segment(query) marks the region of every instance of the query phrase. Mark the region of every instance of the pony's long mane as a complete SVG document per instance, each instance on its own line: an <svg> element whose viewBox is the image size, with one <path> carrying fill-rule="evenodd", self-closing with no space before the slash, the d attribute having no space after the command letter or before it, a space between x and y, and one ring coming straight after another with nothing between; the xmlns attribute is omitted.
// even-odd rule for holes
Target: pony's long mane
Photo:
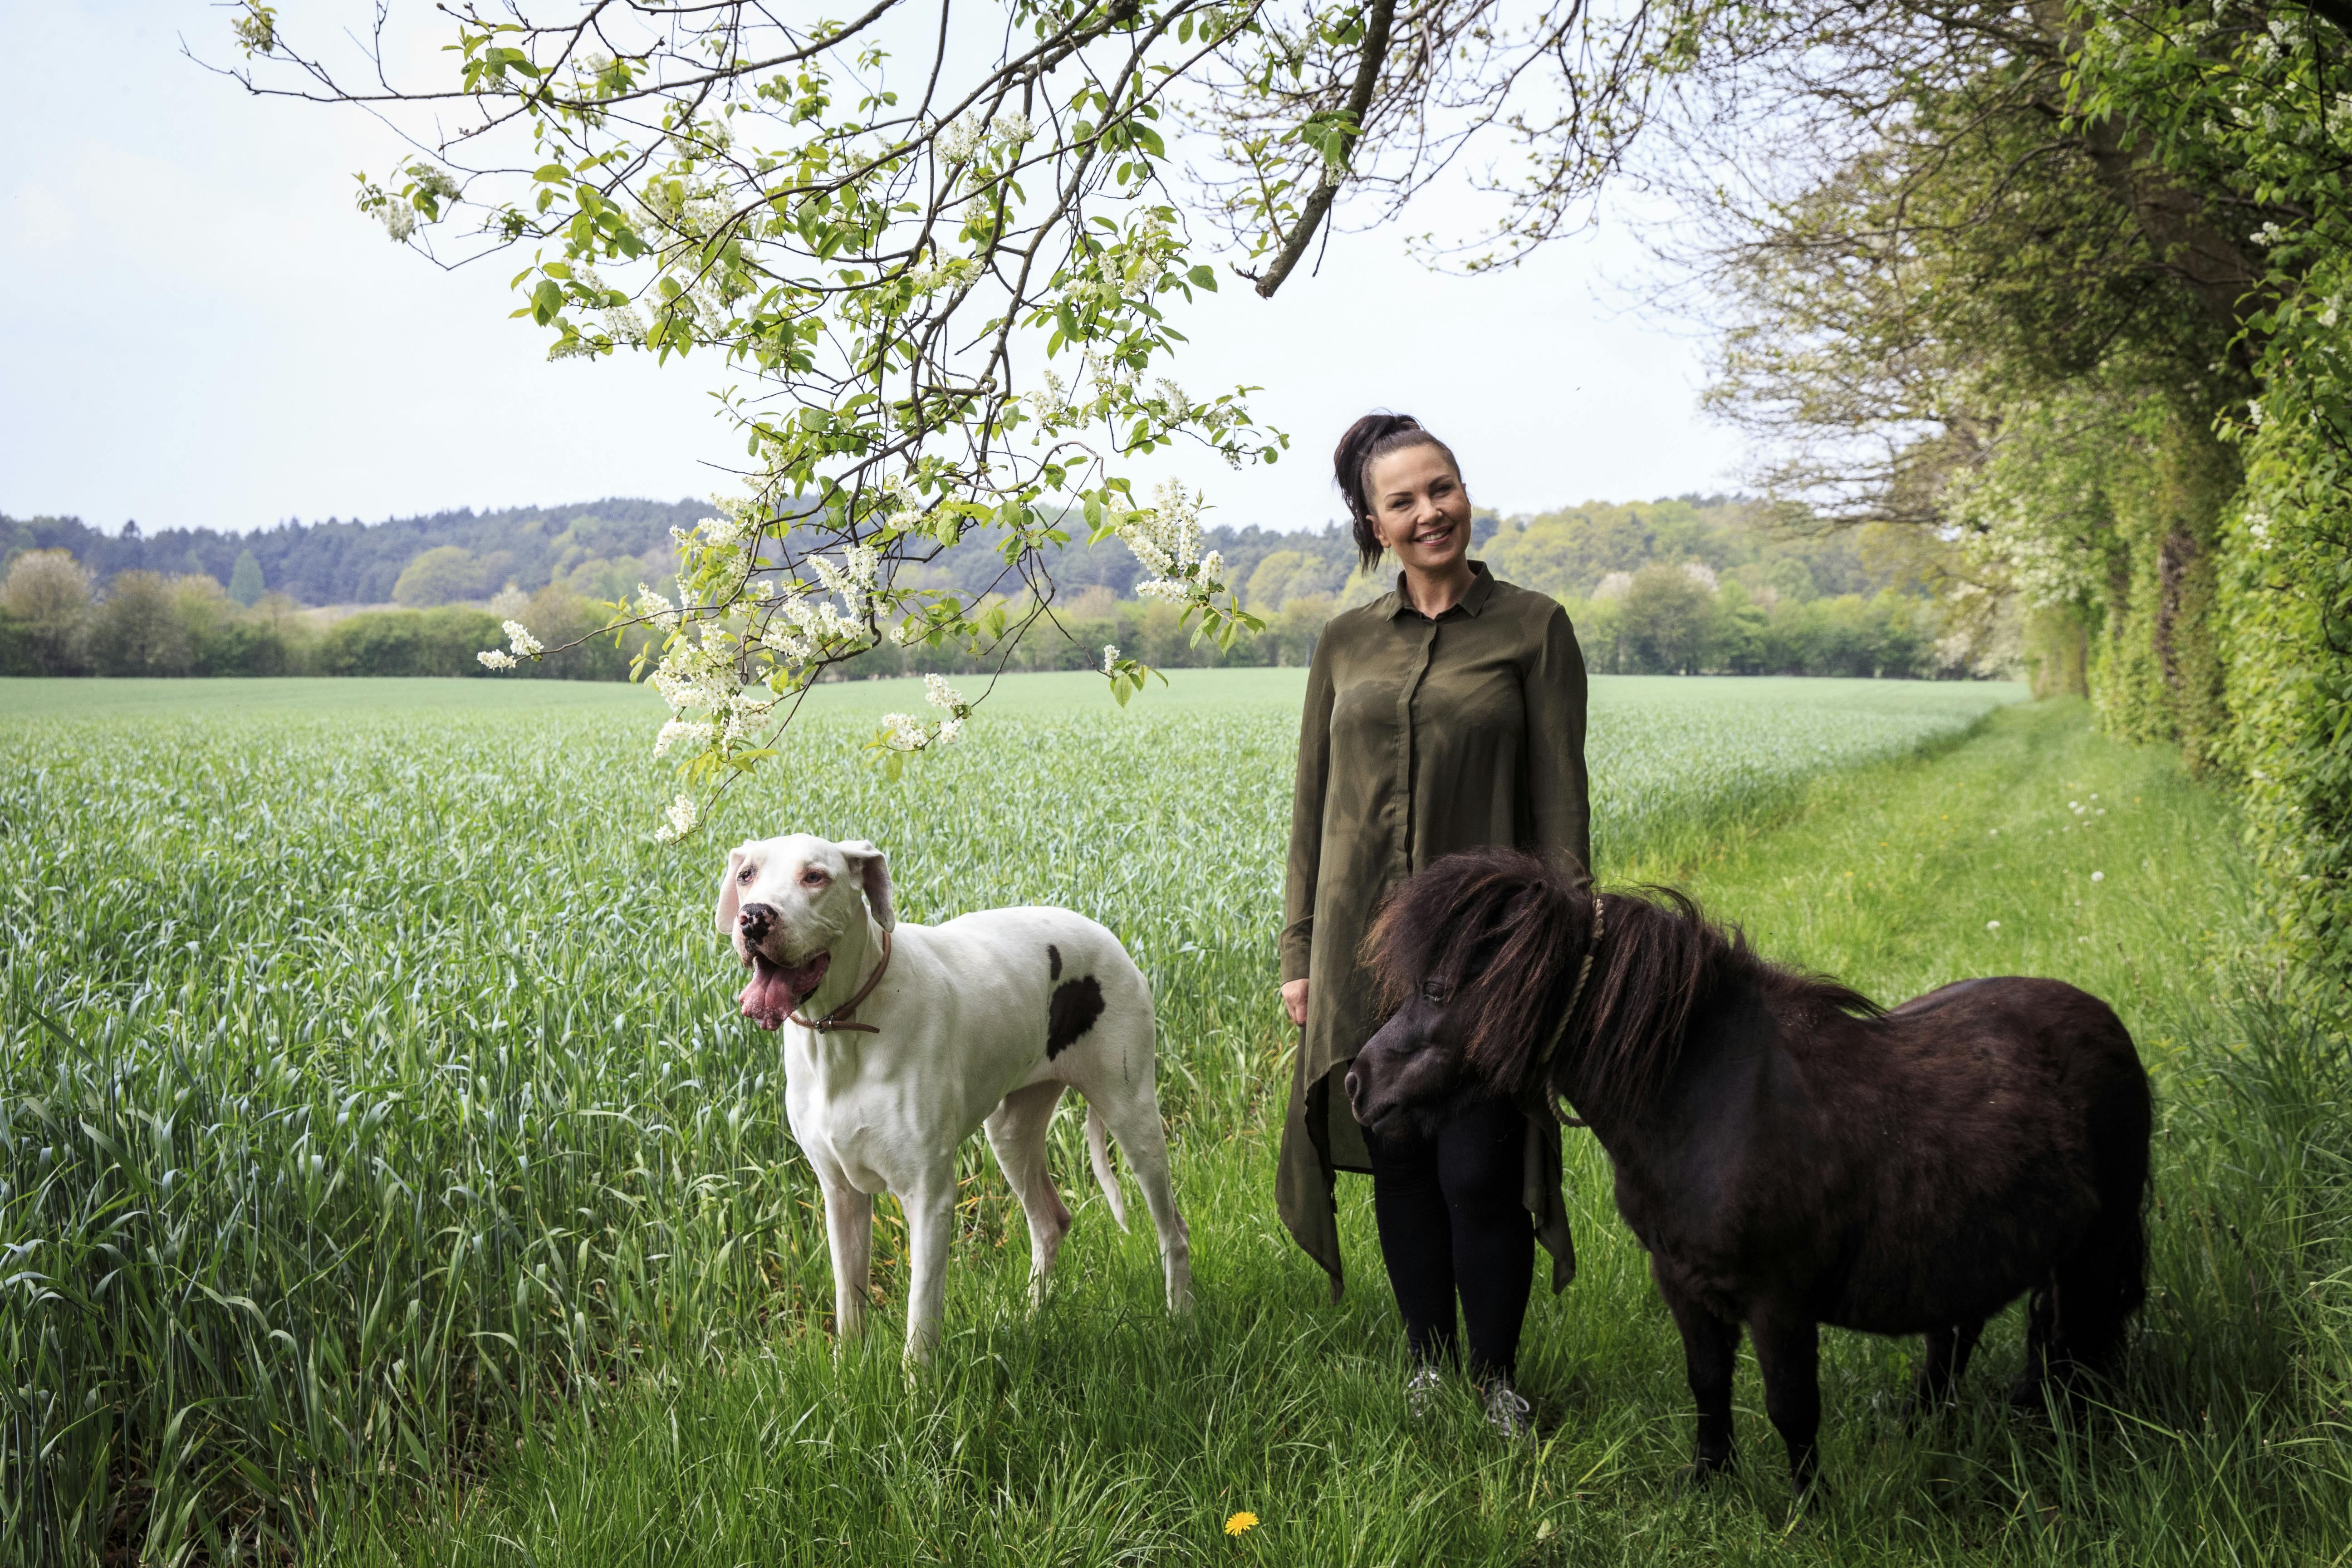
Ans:
<svg viewBox="0 0 2352 1568"><path fill-rule="evenodd" d="M1555 1019L1566 999L1562 971L1580 961L1591 916L1589 900L1580 910L1576 869L1515 850L1488 847L1447 856L1407 880L1386 897L1364 942L1363 956L1377 982L1382 1013L1392 1012L1427 981L1442 983L1449 994L1449 1016L1460 1020L1465 1058L1475 1076L1516 1090L1519 1074L1508 1068L1536 1047L1538 1020Z"/></svg>
<svg viewBox="0 0 2352 1568"><path fill-rule="evenodd" d="M1747 979L1781 1013L1878 1015L1883 1008L1840 982L1773 965L1752 952L1741 929L1710 922L1692 899L1670 887L1606 892L1602 940L1593 949L1594 900L1576 868L1512 849L1488 847L1447 857L1412 879L1386 900L1365 942L1385 1008L1392 1009L1427 980L1447 987L1449 1013L1461 1018L1465 1064L1476 1079L1524 1099L1543 1089L1568 1095L1586 1114L1636 1115L1664 1089L1680 1058L1695 1012L1725 984ZM1540 1053L1559 1026L1588 950L1593 965L1547 1069L1548 1086L1535 1082Z"/></svg>

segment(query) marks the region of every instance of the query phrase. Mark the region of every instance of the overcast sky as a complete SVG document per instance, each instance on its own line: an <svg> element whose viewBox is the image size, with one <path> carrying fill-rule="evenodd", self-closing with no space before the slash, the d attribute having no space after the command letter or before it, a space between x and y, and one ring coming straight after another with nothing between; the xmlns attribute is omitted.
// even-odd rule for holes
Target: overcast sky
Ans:
<svg viewBox="0 0 2352 1568"><path fill-rule="evenodd" d="M214 59L230 58L228 9L193 0L51 0L11 10L14 57L61 68L21 70L0 105L0 513L75 515L100 526L257 528L290 516L378 519L454 508L707 494L724 481L706 465L739 455L707 395L727 379L707 361L660 368L643 357L548 364L540 331L509 320L511 260L448 273L396 247L352 207L352 173L383 174L402 150L385 128L355 112L258 100L180 57L182 37ZM1467 280L1427 273L1389 232L1335 237L1320 277L1295 276L1271 303L1237 281L1178 324L1193 341L1175 375L1196 396L1248 381L1260 418L1291 433L1294 452L1279 465L1240 475L1184 466L1208 489L1213 522L1315 527L1335 514L1327 453L1348 419L1376 405L1412 412L1458 447L1475 500L1507 511L1727 488L1738 461L1735 437L1696 412L1705 337L1627 299L1643 259L1628 237L1606 229L1508 274ZM289 26L352 9L338 0L280 0ZM1448 220L1434 207L1412 217L1416 230Z"/></svg>

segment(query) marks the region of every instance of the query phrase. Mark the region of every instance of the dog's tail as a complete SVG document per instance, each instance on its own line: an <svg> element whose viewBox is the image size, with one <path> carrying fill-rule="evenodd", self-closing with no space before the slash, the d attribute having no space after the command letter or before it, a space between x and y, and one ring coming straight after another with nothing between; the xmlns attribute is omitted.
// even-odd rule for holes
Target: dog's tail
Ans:
<svg viewBox="0 0 2352 1568"><path fill-rule="evenodd" d="M1110 1164L1104 1121L1098 1110L1089 1100L1086 1123L1087 1144L1094 1174L1105 1196L1113 1218L1124 1232L1128 1228L1121 1186Z"/></svg>

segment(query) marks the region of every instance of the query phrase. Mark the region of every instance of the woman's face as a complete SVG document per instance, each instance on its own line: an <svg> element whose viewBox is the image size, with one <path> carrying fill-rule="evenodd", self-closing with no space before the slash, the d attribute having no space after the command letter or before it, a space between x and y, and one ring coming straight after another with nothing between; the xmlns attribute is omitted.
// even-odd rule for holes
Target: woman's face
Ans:
<svg viewBox="0 0 2352 1568"><path fill-rule="evenodd" d="M1471 539L1471 505L1462 481L1444 454L1433 445L1421 443L1384 455L1369 466L1367 489L1375 532L1405 568L1418 573L1444 575L1465 558Z"/></svg>

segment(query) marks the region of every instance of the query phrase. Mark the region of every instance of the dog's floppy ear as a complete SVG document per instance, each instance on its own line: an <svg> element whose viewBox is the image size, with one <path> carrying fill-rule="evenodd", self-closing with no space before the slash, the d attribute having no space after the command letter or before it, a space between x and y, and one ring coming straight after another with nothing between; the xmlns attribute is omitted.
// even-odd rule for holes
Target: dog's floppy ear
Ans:
<svg viewBox="0 0 2352 1568"><path fill-rule="evenodd" d="M869 841L844 841L838 847L861 878L866 900L875 920L887 931L895 929L895 915L891 900L891 885L885 854Z"/></svg>
<svg viewBox="0 0 2352 1568"><path fill-rule="evenodd" d="M715 912L715 927L721 935L732 935L737 929L740 903L737 874L746 856L746 847L739 847L730 852L722 872Z"/></svg>

